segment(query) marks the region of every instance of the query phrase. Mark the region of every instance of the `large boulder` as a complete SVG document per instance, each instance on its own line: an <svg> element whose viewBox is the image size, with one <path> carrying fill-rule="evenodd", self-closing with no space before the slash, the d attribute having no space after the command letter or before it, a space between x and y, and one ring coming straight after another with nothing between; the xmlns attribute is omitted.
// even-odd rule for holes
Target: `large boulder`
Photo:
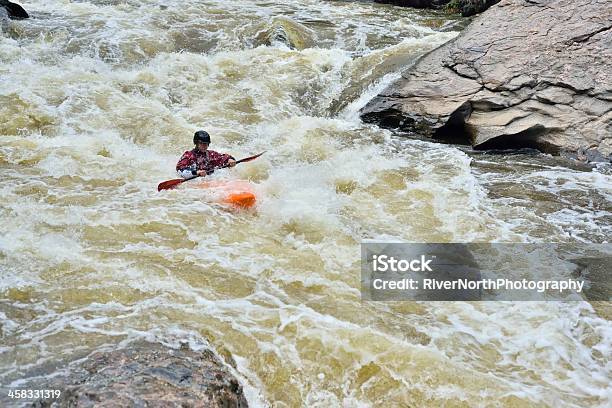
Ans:
<svg viewBox="0 0 612 408"><path fill-rule="evenodd" d="M582 158L596 160L610 160L612 152L612 87L610 63L612 59L612 9L606 0L504 0L475 19L459 37L426 55L403 73L401 78L362 108L362 119L386 127L424 134L440 140L469 143L477 148L497 148L534 147L550 153L570 152Z"/></svg>
<svg viewBox="0 0 612 408"><path fill-rule="evenodd" d="M4 8L7 13L9 18L14 19L22 19L29 18L28 13L19 5L11 2L7 0L0 0L0 8Z"/></svg>
<svg viewBox="0 0 612 408"><path fill-rule="evenodd" d="M29 384L26 388L60 390L59 399L42 399L33 403L32 407L89 407L98 406L102 407L129 406L133 407L158 406L192 406L203 407L244 408L248 406L242 387L237 380L211 351L195 352L185 346L180 349L171 349L160 344L142 341L130 344L128 347L108 352L95 352L83 362L58 373L44 384Z"/></svg>

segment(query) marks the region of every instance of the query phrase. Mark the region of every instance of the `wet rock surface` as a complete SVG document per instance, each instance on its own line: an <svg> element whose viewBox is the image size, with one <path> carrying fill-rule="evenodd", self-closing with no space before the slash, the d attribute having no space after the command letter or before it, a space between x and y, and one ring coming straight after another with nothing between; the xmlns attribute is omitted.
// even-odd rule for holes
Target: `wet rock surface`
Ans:
<svg viewBox="0 0 612 408"><path fill-rule="evenodd" d="M399 6L434 9L444 9L450 12L456 12L460 13L464 16L470 16L482 12L494 4L498 3L501 0L374 0L378 3L391 4Z"/></svg>
<svg viewBox="0 0 612 408"><path fill-rule="evenodd" d="M22 19L29 18L28 14L23 7L18 4L11 2L7 0L0 0L0 8L5 10L8 17L12 19ZM2 18L1 15L0 13L0 18Z"/></svg>
<svg viewBox="0 0 612 408"><path fill-rule="evenodd" d="M61 397L56 400L50 399L37 401L28 406L37 407L103 407L166 406L244 408L248 406L242 387L237 380L211 351L196 352L184 347L179 350L166 347L160 344L142 341L130 344L127 348L108 352L95 352L77 367L71 367L67 373L54 378L44 385L44 388L61 390Z"/></svg>
<svg viewBox="0 0 612 408"><path fill-rule="evenodd" d="M443 141L470 144L477 148L487 149L532 147L549 153L567 153L584 160L609 161L612 153L612 74L609 63L612 58L612 9L605 0L504 0L475 19L457 39L427 54L403 73L402 78L385 90L362 109L362 119L385 127L424 134Z"/></svg>
<svg viewBox="0 0 612 408"><path fill-rule="evenodd" d="M263 45L271 46L277 44L283 44L292 49L302 50L308 48L315 47L316 34L305 26L289 18L280 16L272 19L268 26L263 27L263 29L256 35L254 46Z"/></svg>
<svg viewBox="0 0 612 408"><path fill-rule="evenodd" d="M440 8L452 0L374 0L375 3L391 4L399 6L419 8L431 8L433 9Z"/></svg>

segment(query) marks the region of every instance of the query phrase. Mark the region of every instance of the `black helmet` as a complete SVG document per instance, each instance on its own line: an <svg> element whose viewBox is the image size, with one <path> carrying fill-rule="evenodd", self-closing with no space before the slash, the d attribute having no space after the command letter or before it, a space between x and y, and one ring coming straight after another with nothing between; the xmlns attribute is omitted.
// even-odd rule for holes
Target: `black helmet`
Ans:
<svg viewBox="0 0 612 408"><path fill-rule="evenodd" d="M195 145L199 142L208 143L209 145L211 141L210 136L206 131L202 130L199 130L194 133L193 141Z"/></svg>

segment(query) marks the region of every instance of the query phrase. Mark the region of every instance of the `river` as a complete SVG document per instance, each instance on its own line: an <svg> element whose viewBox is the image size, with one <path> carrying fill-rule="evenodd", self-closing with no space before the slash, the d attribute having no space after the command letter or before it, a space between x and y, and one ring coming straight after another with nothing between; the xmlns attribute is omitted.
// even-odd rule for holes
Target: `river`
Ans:
<svg viewBox="0 0 612 408"><path fill-rule="evenodd" d="M586 302L362 302L359 290L359 243L366 239L417 242L605 242L612 234L612 173L608 167L584 165L526 150L502 155L401 137L358 120L358 109L394 78L402 65L458 35L443 15L364 2L322 1L31 0L25 6L34 18L13 23L0 34L0 325L0 384L13 387L78 357L143 338L174 345L187 341L196 349L209 346L233 364L252 406L518 406L606 406L610 400L612 326ZM212 149L242 158L266 150L260 159L215 173L214 178L251 179L259 199L255 210L237 211L209 201L205 190L185 188L157 193L158 182L175 178L174 165L200 127L211 133Z"/></svg>

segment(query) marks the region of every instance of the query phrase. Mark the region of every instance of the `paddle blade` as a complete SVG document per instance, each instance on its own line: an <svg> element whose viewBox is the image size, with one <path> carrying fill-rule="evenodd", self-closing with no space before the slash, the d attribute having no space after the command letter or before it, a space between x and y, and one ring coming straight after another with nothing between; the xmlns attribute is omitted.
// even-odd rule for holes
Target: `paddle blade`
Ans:
<svg viewBox="0 0 612 408"><path fill-rule="evenodd" d="M174 179L172 180L164 181L158 185L158 191L160 191L174 188L183 182L187 180L185 179Z"/></svg>
<svg viewBox="0 0 612 408"><path fill-rule="evenodd" d="M259 157L265 153L265 151L256 155L239 160L236 163L238 164L239 163L251 161Z"/></svg>

